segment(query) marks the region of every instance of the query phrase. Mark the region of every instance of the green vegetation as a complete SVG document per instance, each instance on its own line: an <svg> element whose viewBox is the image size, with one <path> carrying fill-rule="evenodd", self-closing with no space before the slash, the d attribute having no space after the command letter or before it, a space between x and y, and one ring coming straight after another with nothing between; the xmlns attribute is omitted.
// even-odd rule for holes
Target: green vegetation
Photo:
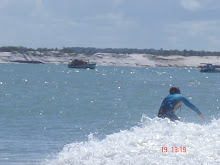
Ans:
<svg viewBox="0 0 220 165"><path fill-rule="evenodd" d="M27 48L20 46L19 47L13 46L2 46L4 47L0 47L0 52L19 52L23 53L22 52L32 51L35 50L31 48Z"/></svg>
<svg viewBox="0 0 220 165"><path fill-rule="evenodd" d="M86 47L88 48L82 47L65 47L61 49L55 48L38 48L36 49L23 47L21 46L15 47L17 46L2 46L4 47L0 47L0 52L27 53L31 51L34 52L40 52L44 54L46 54L53 51L59 52L60 55L66 53L74 55L75 54L82 54L91 55L97 53L106 53L125 54L134 54L132 53L141 54L146 54L161 55L165 56L174 55L193 56L220 56L220 52L202 51L204 50L200 51L187 50L185 49L181 51L179 50L165 50L161 49L157 50L153 49L141 49L121 48L100 48Z"/></svg>

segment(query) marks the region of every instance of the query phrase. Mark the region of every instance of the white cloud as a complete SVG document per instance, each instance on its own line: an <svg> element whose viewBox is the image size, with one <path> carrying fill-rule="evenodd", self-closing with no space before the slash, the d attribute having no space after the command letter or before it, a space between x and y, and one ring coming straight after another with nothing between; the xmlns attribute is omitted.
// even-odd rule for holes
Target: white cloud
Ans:
<svg viewBox="0 0 220 165"><path fill-rule="evenodd" d="M6 7L4 6L8 4L8 1L6 0L0 0L0 8Z"/></svg>
<svg viewBox="0 0 220 165"><path fill-rule="evenodd" d="M92 22L96 22L102 25L103 26L107 26L105 25L109 26L109 23L112 27L115 26L113 27L119 26L117 27L122 26L131 26L135 24L134 22L126 17L121 13L120 12L118 13L106 13L101 15L97 15L93 17L87 19L90 20Z"/></svg>
<svg viewBox="0 0 220 165"><path fill-rule="evenodd" d="M119 6L123 4L125 0L113 0L113 4L118 7Z"/></svg>
<svg viewBox="0 0 220 165"><path fill-rule="evenodd" d="M219 31L220 21L218 20L213 20L209 21L187 21L176 24L171 25L169 26L171 31L174 31L178 33L183 33L187 34L191 36L202 35L200 34L205 34L216 31Z"/></svg>
<svg viewBox="0 0 220 165"><path fill-rule="evenodd" d="M38 8L42 8L43 4L43 0L35 0L36 7Z"/></svg>
<svg viewBox="0 0 220 165"><path fill-rule="evenodd" d="M220 44L220 41L218 37L211 35L213 36L209 36L208 38L208 42L209 41L214 45L216 46Z"/></svg>
<svg viewBox="0 0 220 165"><path fill-rule="evenodd" d="M176 24L169 25L168 28L168 38L169 42L173 44L173 46L182 47L182 48L199 49L201 50L209 48L211 50L216 50L216 46L217 48L219 44L220 46L220 40L218 39L220 35L220 31L219 27L220 25L220 21L218 20L210 20L206 21L187 21Z"/></svg>
<svg viewBox="0 0 220 165"><path fill-rule="evenodd" d="M181 0L181 3L182 7L188 10L190 10L194 11L202 8L202 6L198 0Z"/></svg>

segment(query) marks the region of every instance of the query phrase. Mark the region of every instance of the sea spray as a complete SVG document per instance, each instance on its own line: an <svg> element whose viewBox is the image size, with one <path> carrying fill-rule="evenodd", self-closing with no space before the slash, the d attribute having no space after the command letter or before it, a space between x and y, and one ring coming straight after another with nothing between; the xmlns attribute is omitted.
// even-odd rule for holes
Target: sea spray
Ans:
<svg viewBox="0 0 220 165"><path fill-rule="evenodd" d="M61 152L57 154L53 160L49 160L44 163L46 165L77 165L81 164L86 165L92 165L90 164L100 165L107 164L105 165L122 164L129 165L160 164L193 164L197 165L204 164L220 164L220 127L219 129L220 120L213 120L210 124L202 125L193 123L173 122L167 119L163 119L155 118L153 119L143 116L141 121L141 125L133 127L129 130L124 130L107 136L102 140L97 139L91 134L89 137L88 141L77 143L72 143L65 146Z"/></svg>

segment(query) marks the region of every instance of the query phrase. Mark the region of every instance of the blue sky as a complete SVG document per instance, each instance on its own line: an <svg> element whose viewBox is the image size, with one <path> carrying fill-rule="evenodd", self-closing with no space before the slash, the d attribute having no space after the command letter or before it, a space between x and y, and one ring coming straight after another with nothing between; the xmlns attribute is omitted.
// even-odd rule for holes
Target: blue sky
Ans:
<svg viewBox="0 0 220 165"><path fill-rule="evenodd" d="M220 0L0 0L0 46L22 46L35 48L42 47L54 48L71 47L121 48L145 48L164 49L195 50L220 51Z"/></svg>

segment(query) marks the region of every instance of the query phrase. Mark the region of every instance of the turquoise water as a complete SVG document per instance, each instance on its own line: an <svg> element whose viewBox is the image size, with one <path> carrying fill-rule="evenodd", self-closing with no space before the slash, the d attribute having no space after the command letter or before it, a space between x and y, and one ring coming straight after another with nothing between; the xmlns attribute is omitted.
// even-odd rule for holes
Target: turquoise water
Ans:
<svg viewBox="0 0 220 165"><path fill-rule="evenodd" d="M25 165L46 164L50 165L77 164L151 164L188 164L193 163L216 164L220 163L220 132L219 128L220 104L220 73L200 73L198 69L187 68L121 67L104 67L98 66L93 70L86 70L70 69L63 65L19 64L0 64L0 133L0 165ZM179 123L173 123L168 120L162 120L155 117L162 100L168 93L170 86L179 86L182 94L192 101L206 116L205 120L198 117L196 113L183 105L182 110L177 112L183 122ZM172 152L172 147L186 147L187 153L180 152L176 153ZM160 147L167 147L169 152L163 153Z"/></svg>

